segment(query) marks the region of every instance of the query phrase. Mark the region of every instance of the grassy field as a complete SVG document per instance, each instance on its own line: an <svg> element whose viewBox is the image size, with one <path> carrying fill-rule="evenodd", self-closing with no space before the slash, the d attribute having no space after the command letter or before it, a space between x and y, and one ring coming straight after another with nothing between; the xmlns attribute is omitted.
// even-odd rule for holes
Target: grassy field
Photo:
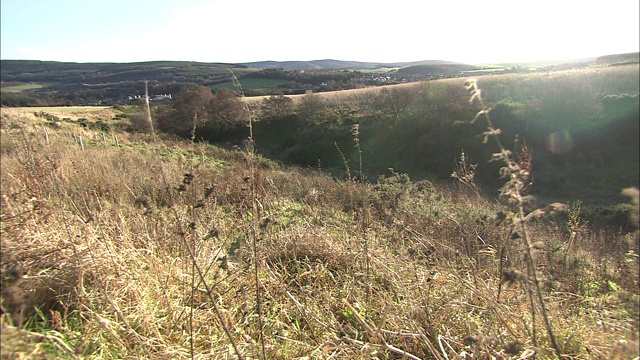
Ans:
<svg viewBox="0 0 640 360"><path fill-rule="evenodd" d="M511 220L515 220L513 207L476 194L459 181L412 181L406 174L394 173L373 183L335 179L320 171L281 166L246 149L226 150L215 146L174 140L161 135L154 142L149 135L89 129L76 120L59 125L33 112L45 112L59 117L92 116L116 129L118 109L1 109L1 192L2 290L1 347L3 358L71 358L355 359L554 358L556 350L542 319L542 304L561 354L570 359L637 359L639 335L638 231L608 231L584 222L579 203L569 203L565 211L554 215L528 208L536 220L527 222L526 242ZM531 254L538 279L534 282L527 254ZM366 90L322 96L354 96ZM634 203L621 204L637 211L637 189ZM533 295L538 288L542 302Z"/></svg>
<svg viewBox="0 0 640 360"><path fill-rule="evenodd" d="M272 79L252 78L248 78L242 80L242 85L244 89L249 89L253 91L264 91L271 90L279 88L283 85L285 85L289 82L285 80ZM213 88L224 88L235 89L236 85L232 82L223 83L210 86Z"/></svg>
<svg viewBox="0 0 640 360"><path fill-rule="evenodd" d="M521 87L523 94L531 91L531 87L527 85L552 77L560 78L565 77L584 79L592 79L591 82L599 84L598 90L606 93L611 88L622 88L624 92L632 94L638 93L638 87L637 76L639 76L639 67L636 63L630 65L611 67L598 67L529 74L484 75L483 72L490 71L496 71L500 69L484 69L469 71L485 85L491 88L488 92L489 100L506 99L513 97L512 91L518 88L516 84L520 83L526 86ZM319 97L333 102L348 101L355 98L378 94L384 89L390 90L414 87L425 82L412 82L408 83L328 92L316 93ZM466 81L467 77L437 80L438 83L446 83L460 85ZM269 96L256 96L245 99L251 103L256 103ZM305 95L287 95L287 97L296 100L304 96ZM501 82L507 84L511 83L508 88L494 85ZM232 83L224 83L225 87L235 88ZM508 89L509 93L502 91L497 91Z"/></svg>
<svg viewBox="0 0 640 360"><path fill-rule="evenodd" d="M332 103L348 102L354 99L378 94L385 89L387 90L396 89L410 88L420 84L420 82L412 82L410 83L397 84L354 89L314 93L320 98ZM248 97L244 100L252 104L255 104L270 96L257 96L253 97ZM287 95L285 96L297 102L306 94L297 94L295 95ZM465 79L447 79L438 81L443 82L452 82L458 84L462 84Z"/></svg>
<svg viewBox="0 0 640 360"><path fill-rule="evenodd" d="M605 93L612 90L625 92L631 94L638 93L639 84L637 80L640 68L639 64L611 67L598 67L529 74L482 75L484 71L497 71L497 69L467 71L471 73L478 72L475 76L481 83L489 88L490 102L499 99L507 99L513 97L513 90L519 89L517 84L521 84L522 97L527 92L532 92L530 83L539 83L551 77L556 78L566 77L590 82L597 85L597 89ZM338 100L355 96L379 93L383 89L414 87L425 82L412 82L410 83L384 86L319 93L318 95L325 98ZM438 80L435 82L442 83L462 84L468 79L464 77ZM510 84L509 93L495 91L501 88L493 85L496 83ZM305 95L287 95L294 99Z"/></svg>
<svg viewBox="0 0 640 360"><path fill-rule="evenodd" d="M0 88L1 93L2 92L20 92L25 90L38 89L39 89L45 86L44 85L36 84L22 84L24 85L11 86L7 86Z"/></svg>
<svg viewBox="0 0 640 360"><path fill-rule="evenodd" d="M67 119L75 121L82 118L109 120L115 116L118 112L111 107L103 106L77 106L75 107L30 107L8 108L4 107L0 109L0 111L2 118L14 118L34 120L35 118L42 117L46 115L51 115L56 117L60 120Z"/></svg>
<svg viewBox="0 0 640 360"><path fill-rule="evenodd" d="M37 112L42 112L42 111L58 116L62 116L78 114L92 114L101 113L112 108L108 106L68 106L64 107L34 107L12 108L2 108L1 110L6 113L14 115L16 114L30 112L32 113Z"/></svg>

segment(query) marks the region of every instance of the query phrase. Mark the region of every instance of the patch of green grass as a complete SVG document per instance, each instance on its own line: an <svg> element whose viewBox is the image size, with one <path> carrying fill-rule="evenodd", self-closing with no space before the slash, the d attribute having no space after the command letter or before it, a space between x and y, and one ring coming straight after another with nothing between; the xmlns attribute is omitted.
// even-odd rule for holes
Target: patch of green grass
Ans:
<svg viewBox="0 0 640 360"><path fill-rule="evenodd" d="M283 85L285 85L289 82L285 80L275 79L256 79L248 78L242 80L242 85L243 89L248 90L260 91L261 90L270 90L279 88ZM223 88L227 88L234 89L235 85L231 82L224 82L226 83L217 84L210 87L216 89Z"/></svg>
<svg viewBox="0 0 640 360"><path fill-rule="evenodd" d="M358 69L357 71L364 73L375 73L373 74L392 72L392 71L396 71L401 68L399 67L374 67L370 68L366 68Z"/></svg>
<svg viewBox="0 0 640 360"><path fill-rule="evenodd" d="M505 70L505 68L482 68L484 69L470 70L465 72L468 74L481 75L485 73L488 73L501 72Z"/></svg>
<svg viewBox="0 0 640 360"><path fill-rule="evenodd" d="M180 160L185 161L191 157L191 153L187 150L179 148L164 146L156 146L152 144L148 144L144 142L133 144L127 144L126 147L138 151L147 151L154 148L159 156L172 160ZM224 169L228 167L227 163L214 157L201 153L195 153L193 156L194 166L199 166L202 164L206 165L209 169Z"/></svg>
<svg viewBox="0 0 640 360"><path fill-rule="evenodd" d="M0 88L1 93L2 92L9 92L14 93L21 92L27 90L39 89L44 87L44 85L38 84L21 84L23 85L8 86Z"/></svg>

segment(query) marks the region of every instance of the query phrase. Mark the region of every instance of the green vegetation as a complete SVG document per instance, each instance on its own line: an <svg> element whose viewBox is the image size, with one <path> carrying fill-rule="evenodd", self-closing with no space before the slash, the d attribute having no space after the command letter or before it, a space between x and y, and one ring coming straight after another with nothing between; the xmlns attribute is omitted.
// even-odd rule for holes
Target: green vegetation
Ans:
<svg viewBox="0 0 640 360"><path fill-rule="evenodd" d="M5 92L10 92L8 93L15 92L19 92L27 90L39 89L44 87L44 85L36 84L21 84L23 85L9 86L4 86L0 88L0 91Z"/></svg>
<svg viewBox="0 0 640 360"><path fill-rule="evenodd" d="M470 161L478 164L476 180L482 189L495 189L500 185L494 175L498 170L497 165L485 161L491 157L492 149L477 141L477 135L484 131L482 124L472 124L465 120L474 116L476 109L466 106L465 92L461 90L461 80L427 82L365 93L346 93L341 97L325 97L320 94L306 95L296 100L294 109L277 117L271 111L264 117L259 114L255 127L258 150L268 156L289 163L314 167L320 163L323 169L338 173L344 168L342 160L335 150L335 142L352 164L357 159L349 133L353 124L359 124L363 140L361 144L368 177L373 180L391 168L410 174L413 178L448 179L455 161L463 149L470 157ZM508 150L516 151L525 143L533 153L534 195L566 201L584 196L589 205L618 202L617 189L638 183L638 94L638 66L629 66L533 75L498 75L478 78L487 102L493 109L494 120L507 138L514 139L518 134L519 144L507 143Z"/></svg>
<svg viewBox="0 0 640 360"><path fill-rule="evenodd" d="M473 117L477 109L466 105L466 94L459 79L408 84L401 86L321 94L309 93L294 99L280 95L263 98L261 102L251 102L257 151L267 157L298 166L321 167L339 177L344 177L344 161L336 148L340 149L350 165L357 161L359 156L349 135L353 126L358 125L362 136L361 151L366 160L365 175L372 182L391 168L419 179L440 180L448 179L457 158L463 150L477 166L476 180L480 189L498 189L499 181L494 175L499 169L497 165L483 160L491 157L492 149L477 141L477 135L484 131L483 126L465 120ZM532 165L534 181L532 191L537 197L567 201L584 197L587 205L613 205L620 200L616 190L638 183L639 150L637 142L639 101L637 81L629 80L638 76L638 66L629 65L538 74L511 74L487 76L478 79L487 103L492 109L494 121L508 139L518 138L518 143L507 144L508 149L517 153L524 144L534 154ZM224 144L242 145L246 138L246 115L240 111L239 98L227 90L216 95L202 87L197 97L189 92L177 93L175 104L158 108L158 121L161 130L190 139L196 98L202 98L202 104L210 104L215 97L227 98L216 105L202 105L204 110L198 115L202 125L196 128L196 138Z"/></svg>
<svg viewBox="0 0 640 360"><path fill-rule="evenodd" d="M150 95L179 93L185 85L191 83L209 87L228 87L232 78L229 69L243 82L246 96L260 96L280 93L289 94L303 94L307 91L322 92L396 84L434 79L468 76L469 72L492 74L505 73L527 73L543 71L553 71L593 65L604 66L634 63L638 53L600 57L594 63L540 64L509 64L490 66L477 66L441 61L423 61L399 63L372 63L331 60L280 62L271 61L239 64L205 63L178 61L159 61L132 63L74 63L24 60L3 60L1 66L3 95L2 106L18 107L23 106L98 105L130 104L131 98L140 97L144 81L148 82ZM29 91L7 92L6 88L20 90L28 87ZM47 84L41 88L35 88L32 84ZM263 82L256 79L268 79L274 82Z"/></svg>
<svg viewBox="0 0 640 360"><path fill-rule="evenodd" d="M238 73L257 71L238 64L231 64L166 61L131 63L73 63L42 61L3 60L1 65L2 81L14 85L22 83L45 83L49 85L40 91L34 90L28 93L5 93L2 98L2 106L43 106L66 105L112 105L120 101L125 101L129 96L140 95L145 79L150 81L150 94L176 93L181 88L181 84L191 82L205 84L227 81L230 77L229 72L230 67Z"/></svg>
<svg viewBox="0 0 640 360"><path fill-rule="evenodd" d="M152 108L157 141L149 136L140 107L116 106L97 112L62 113L63 109L1 109L0 239L2 243L2 356L48 358L343 358L354 359L553 358L559 353L568 358L638 358L639 276L638 189L638 91L638 66L628 65L539 75L496 75L478 78L470 95L459 78L337 94L273 95L251 110L236 92L191 84L169 104Z"/></svg>
<svg viewBox="0 0 640 360"><path fill-rule="evenodd" d="M617 54L602 56L596 59L596 63L601 64L621 65L622 64L636 64L640 63L640 53L628 53L626 54Z"/></svg>
<svg viewBox="0 0 640 360"><path fill-rule="evenodd" d="M434 78L446 76L448 77L453 76L460 76L465 71L469 71L478 70L478 67L469 65L451 64L445 65L418 65L402 68L397 71L400 75L409 76L420 75L434 77Z"/></svg>
<svg viewBox="0 0 640 360"><path fill-rule="evenodd" d="M275 89L282 89L288 82L285 80L276 79L250 78L244 78L242 81L243 88L251 89L253 92L258 93L269 94ZM223 83L210 86L215 89L220 88L235 89L236 85L232 81Z"/></svg>

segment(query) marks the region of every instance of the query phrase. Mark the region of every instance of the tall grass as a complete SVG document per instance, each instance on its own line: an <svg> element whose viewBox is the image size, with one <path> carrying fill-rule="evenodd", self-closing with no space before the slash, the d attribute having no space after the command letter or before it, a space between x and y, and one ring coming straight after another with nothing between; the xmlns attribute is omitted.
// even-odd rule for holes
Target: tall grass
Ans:
<svg viewBox="0 0 640 360"><path fill-rule="evenodd" d="M638 356L638 232L604 232L587 222L569 248L570 235L566 218L539 219L526 223L529 247L514 237L514 223L505 222L512 208L463 190L451 181L412 181L409 175L395 171L376 182L337 180L315 169L287 168L246 149L229 151L215 146L175 140L158 133L155 144L148 136L118 133L118 146L71 122L56 128L43 119L3 116L0 171L3 306L5 310L8 269L20 267L27 272L18 288L29 296L23 304L24 321L17 327L10 310L2 315L2 356L65 358L339 358L360 359L383 358L522 358L555 356L551 339L532 334L534 321L540 323L540 302L544 306L563 356L577 358L633 358ZM532 251L542 301L533 292L537 310L533 315L528 282L522 279L503 284L499 299L500 265L527 274L525 247ZM362 174L372 159L364 145L370 140L361 125L358 138L362 148ZM358 159L352 136L343 148L349 161ZM84 152L66 131L78 131L86 140ZM363 228L366 232L366 265L363 261ZM48 126L48 145L41 129ZM459 114L478 111L470 107Z"/></svg>
<svg viewBox="0 0 640 360"><path fill-rule="evenodd" d="M258 197L259 178L260 174L255 156L255 144L253 132L253 120L251 116L247 116L249 133L247 140L246 149L248 165L250 171L250 175L242 179L249 184L249 193L251 206L250 208L251 214L250 237L253 254L252 260L254 273L256 306L258 314L259 336L261 348L261 353L263 360L267 359L266 353L264 327L264 323L262 299L260 279L260 264L261 260L258 245L258 224L261 220L260 210L263 206ZM247 103L244 100L245 96L242 86L231 69L230 70L232 76L234 85L237 87L244 104L244 109L247 115L250 113Z"/></svg>
<svg viewBox="0 0 640 360"><path fill-rule="evenodd" d="M487 124L487 130L484 134L484 142L486 143L489 137L493 137L499 148L499 152L494 154L492 160L501 161L505 166L501 168L500 175L508 180L502 188L500 196L516 209L504 218L511 224L510 237L522 239L525 250L525 259L527 266L528 278L524 278L512 271L506 270L501 273L506 281L513 282L523 280L534 289L540 309L542 320L557 357L561 358L563 353L557 340L551 325L540 286L537 265L532 254L538 249L544 247L544 243L537 245L530 238L528 228L526 224L530 220L566 210L566 205L557 203L551 204L544 209L538 209L528 213L526 209L532 204L533 199L527 198L524 194L530 174L526 168L521 167L513 153L504 147L499 136L501 130L494 127L490 115L490 108L485 105L476 79L469 79L467 87L471 93L470 103L478 102L481 108L473 121L483 117ZM535 331L535 308L532 301L531 309L533 321L533 343L537 346Z"/></svg>

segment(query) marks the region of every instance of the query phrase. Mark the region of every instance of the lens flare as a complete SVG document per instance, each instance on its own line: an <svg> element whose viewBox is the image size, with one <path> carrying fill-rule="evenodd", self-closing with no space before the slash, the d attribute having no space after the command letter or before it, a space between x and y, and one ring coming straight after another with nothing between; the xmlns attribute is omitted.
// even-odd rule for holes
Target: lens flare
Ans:
<svg viewBox="0 0 640 360"><path fill-rule="evenodd" d="M572 150L573 146L573 140L571 134L567 131L563 131L559 132L555 132L550 134L547 139L547 147L552 153L557 154L561 154L566 153Z"/></svg>

